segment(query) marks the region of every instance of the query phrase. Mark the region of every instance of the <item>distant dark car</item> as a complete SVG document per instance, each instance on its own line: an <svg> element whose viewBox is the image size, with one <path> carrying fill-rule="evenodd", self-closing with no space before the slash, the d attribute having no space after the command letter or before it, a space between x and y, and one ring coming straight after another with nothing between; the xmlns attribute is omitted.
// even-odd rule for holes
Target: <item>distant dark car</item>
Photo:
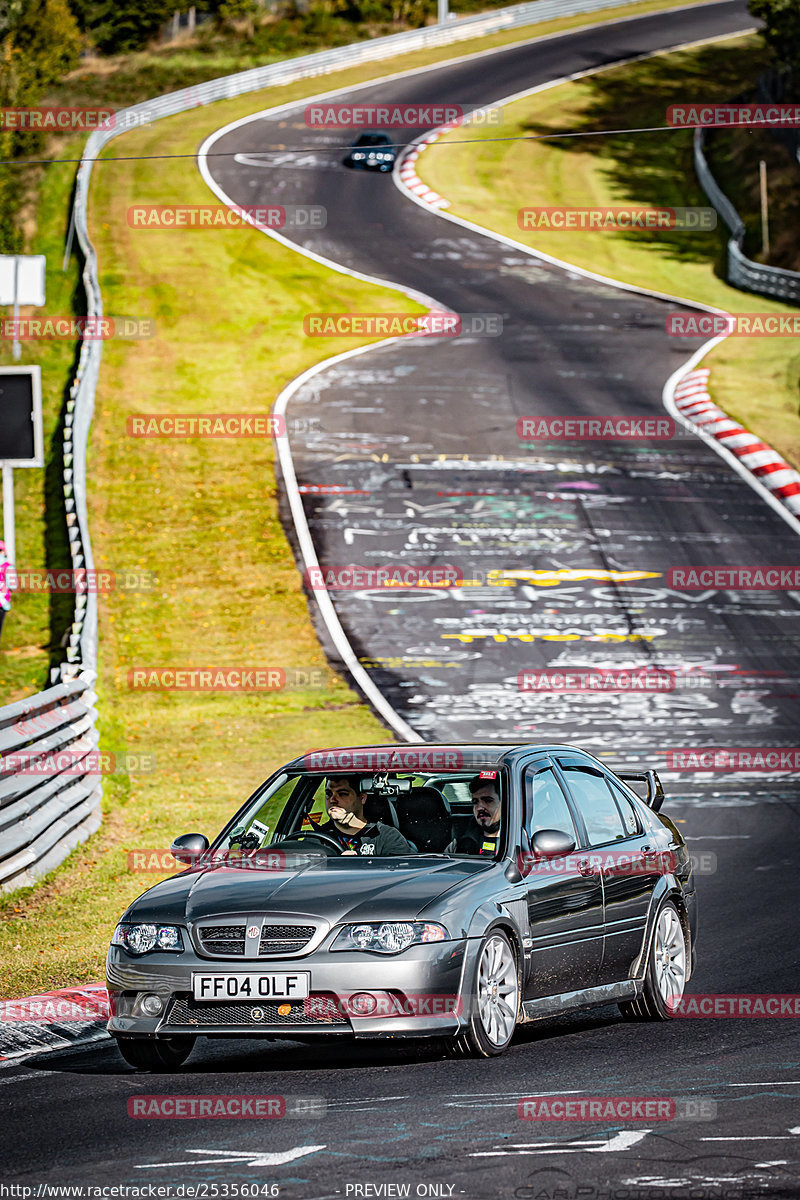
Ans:
<svg viewBox="0 0 800 1200"><path fill-rule="evenodd" d="M350 149L343 161L344 165L356 168L375 170L387 172L392 170L398 153L392 143L392 139L386 134L375 132L366 132L361 134L351 145Z"/></svg>
<svg viewBox="0 0 800 1200"><path fill-rule="evenodd" d="M127 1062L144 1069L177 1067L188 1057L197 1036L299 1038L338 1035L360 1038L439 1037L457 1052L486 1057L505 1051L517 1025L577 1008L616 1002L628 1016L669 1019L694 968L696 892L686 845L676 826L658 812L664 795L655 772L618 776L586 752L564 745L419 745L320 750L287 763L262 784L210 845L204 835L188 833L174 842L173 854L190 868L156 884L131 904L115 929L107 964L111 1032ZM336 803L351 785L363 824L356 839L336 831ZM642 799L625 780L646 784L647 798Z"/></svg>

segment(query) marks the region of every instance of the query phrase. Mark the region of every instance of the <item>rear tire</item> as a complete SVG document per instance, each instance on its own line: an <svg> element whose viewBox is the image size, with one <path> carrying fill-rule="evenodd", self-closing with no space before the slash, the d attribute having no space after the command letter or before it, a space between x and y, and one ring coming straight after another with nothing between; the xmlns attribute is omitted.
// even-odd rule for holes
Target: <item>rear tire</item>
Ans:
<svg viewBox="0 0 800 1200"><path fill-rule="evenodd" d="M132 1066L139 1070L166 1071L180 1067L190 1055L196 1041L195 1037L187 1035L168 1039L157 1039L116 1036L117 1046L124 1059Z"/></svg>
<svg viewBox="0 0 800 1200"><path fill-rule="evenodd" d="M668 900L659 911L650 948L642 993L636 1000L620 1002L619 1007L626 1019L641 1020L668 1020L673 1018L674 1010L683 994L687 976L688 957L685 937L680 917L673 903Z"/></svg>
<svg viewBox="0 0 800 1200"><path fill-rule="evenodd" d="M513 1038L519 1013L521 993L516 955L508 936L500 929L494 929L484 938L478 953L476 968L470 987L468 1023L448 1045L448 1053L455 1057L494 1057L503 1054Z"/></svg>

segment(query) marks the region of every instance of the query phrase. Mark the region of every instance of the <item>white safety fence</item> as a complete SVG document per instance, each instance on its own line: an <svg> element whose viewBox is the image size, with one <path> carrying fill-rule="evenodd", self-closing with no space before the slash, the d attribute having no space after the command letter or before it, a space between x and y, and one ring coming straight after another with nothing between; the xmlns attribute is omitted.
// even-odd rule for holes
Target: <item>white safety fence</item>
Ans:
<svg viewBox="0 0 800 1200"><path fill-rule="evenodd" d="M100 824L101 778L96 772L96 734L93 684L97 665L97 596L91 591L77 594L64 664L54 673L56 685L20 703L0 708L0 753L17 767L5 773L0 759L0 890L10 890L32 882L55 866ZM154 98L118 113L114 128L91 133L77 171L71 224L84 256L83 280L89 317L103 317L103 306L95 251L89 236L87 210L93 163L109 141L132 128L203 105L365 63L401 58L406 52L447 45L501 31L609 8L625 8L619 0L535 0L491 12L306 55L231 75ZM63 452L63 482L72 568L94 570L86 501L86 455L103 346L100 339L82 342L78 368L66 407ZM30 765L21 770L16 760L21 750L39 759L55 749L77 757L70 770L51 776ZM42 721L41 732L26 741L24 736L33 721Z"/></svg>

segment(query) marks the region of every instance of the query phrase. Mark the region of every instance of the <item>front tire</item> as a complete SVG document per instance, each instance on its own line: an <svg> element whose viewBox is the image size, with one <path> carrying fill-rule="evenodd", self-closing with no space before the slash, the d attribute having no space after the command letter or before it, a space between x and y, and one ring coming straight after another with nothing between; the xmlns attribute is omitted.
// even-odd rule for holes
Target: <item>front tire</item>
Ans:
<svg viewBox="0 0 800 1200"><path fill-rule="evenodd" d="M501 929L494 929L484 939L480 948L471 988L469 1020L449 1048L455 1055L465 1057L495 1057L505 1052L514 1035L520 1006L520 981L516 955L508 936Z"/></svg>
<svg viewBox="0 0 800 1200"><path fill-rule="evenodd" d="M180 1067L186 1060L193 1049L196 1039L192 1036L185 1036L166 1039L157 1039L116 1036L117 1046L124 1059L132 1066L139 1070L166 1071Z"/></svg>
<svg viewBox="0 0 800 1200"><path fill-rule="evenodd" d="M683 927L677 910L672 902L667 901L659 911L649 953L642 994L636 1000L622 1002L619 1006L624 1016L631 1019L658 1020L668 1020L673 1018L675 1009L683 994L687 977L688 954Z"/></svg>

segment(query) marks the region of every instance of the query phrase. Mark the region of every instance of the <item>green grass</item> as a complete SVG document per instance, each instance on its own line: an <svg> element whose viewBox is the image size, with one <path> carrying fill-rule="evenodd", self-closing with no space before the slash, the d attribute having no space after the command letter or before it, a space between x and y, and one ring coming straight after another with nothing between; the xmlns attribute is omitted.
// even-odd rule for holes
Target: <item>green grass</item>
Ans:
<svg viewBox="0 0 800 1200"><path fill-rule="evenodd" d="M328 669L313 631L295 563L278 518L272 444L252 441L149 441L125 437L126 416L144 412L267 412L283 385L306 367L356 342L304 338L302 315L328 309L419 311L400 295L329 272L252 230L176 234L129 229L124 215L130 203L210 202L191 157L165 167L158 161L99 163L93 176L91 222L107 313L154 318L158 331L151 341L106 343L90 447L90 528L98 568L155 570L159 585L153 590L100 596L100 745L106 753L136 752L156 759L153 772L108 777L104 787L104 826L41 884L0 898L0 954L5 965L4 995L13 996L102 977L105 950L113 923L128 903L157 877L134 874L126 867L129 850L167 847L176 833L197 829L211 834L270 770L308 747L386 740L386 730L343 680ZM60 443L55 439L64 387L70 381L73 347L55 343L26 349L23 360L43 363L49 469L18 478L19 562L39 566L63 548L57 504L45 507L47 477L58 488ZM208 132L248 112L382 74L388 64L377 64L228 101L159 122L114 143L114 152L193 154ZM318 667L326 670L327 687L283 692L158 695L127 690L126 671L133 665ZM50 656L52 615L42 598L18 596L4 631L1 671L7 696L43 687ZM30 251L48 253L48 313L69 311L78 279L74 263L63 277L59 273L72 170L53 166L43 177ZM552 31L554 24L404 57L403 68ZM625 7L626 14L664 7L651 3ZM576 17L557 26L566 29L587 21Z"/></svg>
<svg viewBox="0 0 800 1200"><path fill-rule="evenodd" d="M621 281L714 305L731 312L793 312L786 304L733 289L721 279L727 231L643 233L521 230L518 221L518 209L545 205L596 206L632 204L656 207L708 205L693 172L690 131L539 141L491 141L492 136L523 137L569 130L593 130L664 125L666 105L694 96L721 102L740 92L764 65L759 40L749 37L656 57L552 88L507 106L502 129L475 128L466 144L464 129L445 137L426 151L418 162L419 177L453 203L450 211L556 257ZM793 339L730 338L706 359L712 369L711 391L718 404L800 467L800 354Z"/></svg>

